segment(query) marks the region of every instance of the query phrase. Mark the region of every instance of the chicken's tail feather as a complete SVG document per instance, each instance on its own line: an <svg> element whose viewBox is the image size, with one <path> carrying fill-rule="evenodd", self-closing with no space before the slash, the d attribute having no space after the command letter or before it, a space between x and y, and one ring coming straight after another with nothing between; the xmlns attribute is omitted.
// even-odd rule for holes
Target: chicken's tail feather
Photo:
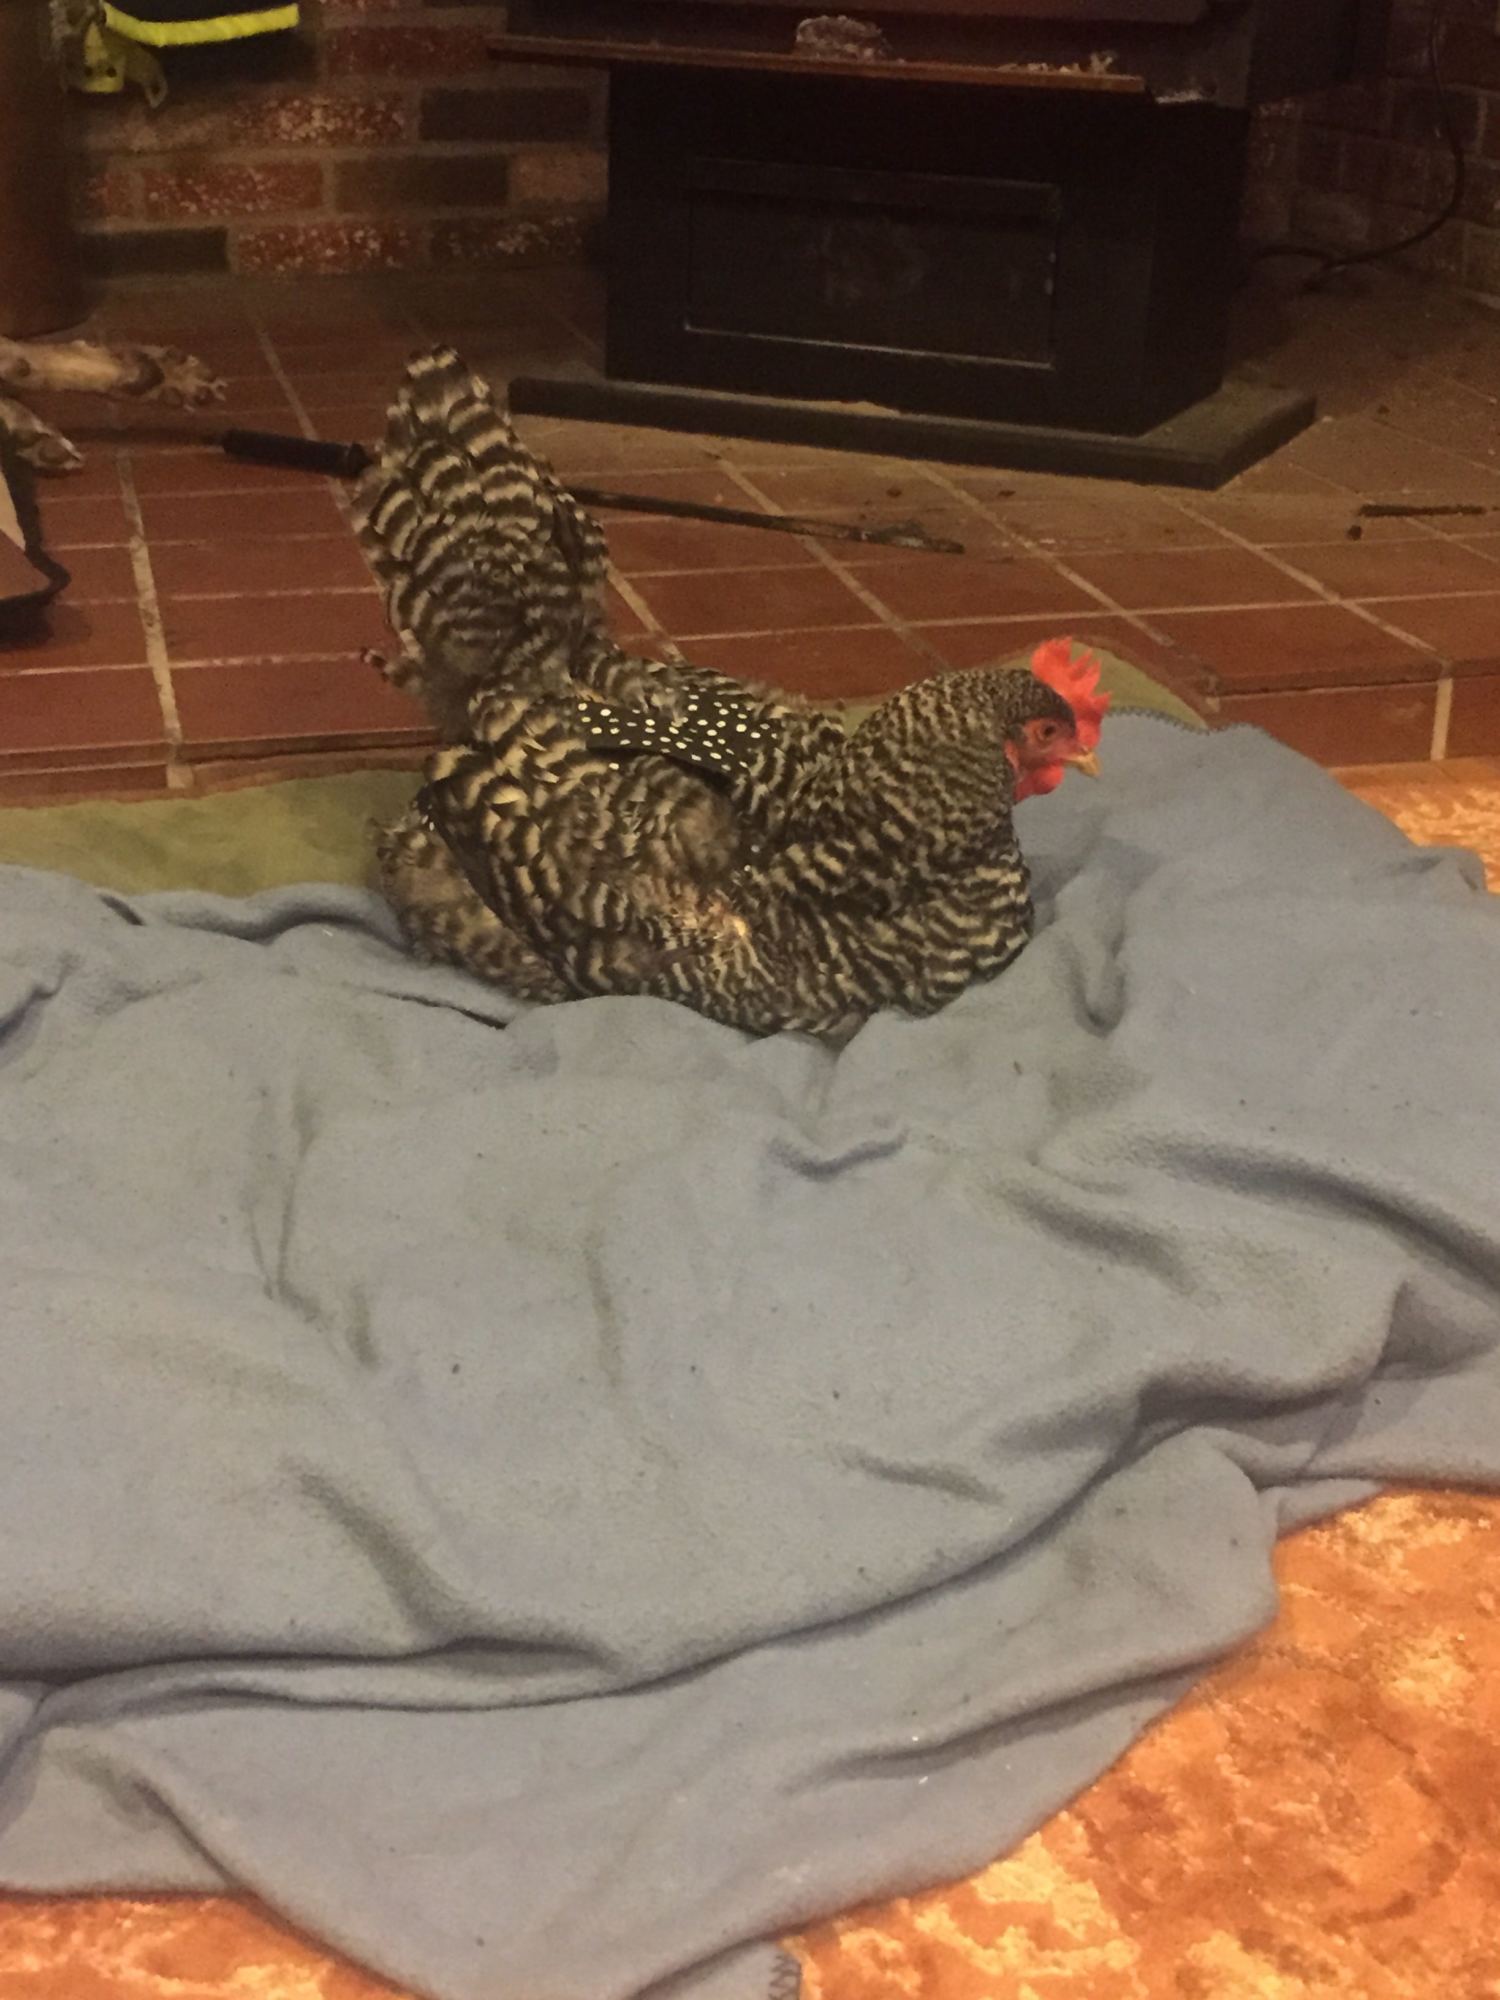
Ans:
<svg viewBox="0 0 1500 2000"><path fill-rule="evenodd" d="M565 669L581 635L600 622L605 550L601 533L543 463L522 443L495 391L450 348L435 348L413 357L391 409L379 454L356 494L356 524L362 546L385 596L388 617L408 653L425 662L434 682L461 685L484 679L552 679Z"/></svg>

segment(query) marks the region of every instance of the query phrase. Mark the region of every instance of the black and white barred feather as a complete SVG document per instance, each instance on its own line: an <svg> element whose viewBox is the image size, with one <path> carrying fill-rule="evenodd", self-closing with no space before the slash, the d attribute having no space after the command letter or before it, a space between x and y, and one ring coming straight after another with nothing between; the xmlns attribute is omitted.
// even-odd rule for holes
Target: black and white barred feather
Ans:
<svg viewBox="0 0 1500 2000"><path fill-rule="evenodd" d="M420 694L446 738L416 803L378 843L383 885L413 944L536 1001L615 992L658 995L759 1034L787 1027L841 1039L882 1007L926 1014L999 970L1024 946L1032 921L1027 877L1012 825L1011 745L1028 719L1074 720L1065 700L1026 672L944 674L895 695L854 735L806 704L687 664L628 656L610 637L602 615L603 536L546 467L524 447L490 389L446 349L413 361L361 498L361 531L403 651L390 676Z"/></svg>
<svg viewBox="0 0 1500 2000"><path fill-rule="evenodd" d="M547 971L568 995L653 994L758 1034L788 1027L840 1040L881 1008L927 1014L1003 968L1027 942L1032 919L1027 876L1011 822L1012 771L1006 747L1017 724L1033 714L1069 720L1063 699L1024 672L942 676L893 696L859 733L831 748L825 768L805 774L803 802L771 840L692 766L653 754L619 757L587 740L575 704L543 696L493 693L475 698L469 743L440 751L431 762L421 811L474 894L484 925L497 920L513 954ZM436 949L494 978L491 940L467 955ZM934 802L922 745L936 752L944 790Z"/></svg>
<svg viewBox="0 0 1500 2000"><path fill-rule="evenodd" d="M388 619L402 649L390 678L418 693L441 726L461 727L468 695L502 669L512 685L561 690L585 641L603 632L604 543L602 533L545 466L525 448L491 389L452 350L439 348L413 358L391 410L378 456L354 496L358 536L385 598Z"/></svg>

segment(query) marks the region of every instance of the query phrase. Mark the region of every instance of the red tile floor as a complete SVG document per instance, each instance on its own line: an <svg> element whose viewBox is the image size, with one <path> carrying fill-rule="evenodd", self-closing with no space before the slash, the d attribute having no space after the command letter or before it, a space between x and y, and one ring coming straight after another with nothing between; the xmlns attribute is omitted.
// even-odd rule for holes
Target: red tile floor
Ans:
<svg viewBox="0 0 1500 2000"><path fill-rule="evenodd" d="M1347 295L1255 295L1242 318L1240 365L1318 389L1326 414L1315 428L1219 493L1207 495L1102 482L916 464L708 437L539 420L523 427L566 476L595 485L862 521L914 518L968 551L943 557L622 514L608 515L621 633L667 633L701 661L829 697L875 696L940 666L976 666L1059 630L1102 643L1171 682L1212 719L1256 721L1331 766L1500 756L1500 319L1434 291L1373 274ZM198 788L271 772L411 757L422 736L417 715L359 662L360 648L384 642L382 613L348 529L345 493L334 481L234 464L216 449L211 420L107 410L77 398L48 410L90 454L83 473L47 482L43 517L52 548L74 576L44 638L0 653L0 800ZM587 274L563 271L461 278L190 282L112 292L94 322L114 334L189 344L229 379L228 419L258 427L365 440L375 435L404 358L421 341L448 337L491 374L587 366L597 359L598 290ZM1366 502L1473 511L1360 519Z"/></svg>

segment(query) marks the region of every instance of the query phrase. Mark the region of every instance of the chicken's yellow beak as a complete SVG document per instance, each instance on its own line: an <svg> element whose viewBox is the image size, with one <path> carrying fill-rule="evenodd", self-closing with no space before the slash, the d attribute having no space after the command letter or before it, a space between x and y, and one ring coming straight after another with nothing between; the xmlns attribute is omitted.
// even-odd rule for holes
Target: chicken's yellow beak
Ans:
<svg viewBox="0 0 1500 2000"><path fill-rule="evenodd" d="M1066 757L1062 761L1071 768L1077 770L1091 778L1097 778L1101 773L1096 753L1089 751Z"/></svg>

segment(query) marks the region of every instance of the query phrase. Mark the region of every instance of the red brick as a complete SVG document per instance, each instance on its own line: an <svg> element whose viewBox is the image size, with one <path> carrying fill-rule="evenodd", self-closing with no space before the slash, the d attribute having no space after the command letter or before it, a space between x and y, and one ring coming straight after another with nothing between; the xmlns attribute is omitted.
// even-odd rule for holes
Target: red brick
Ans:
<svg viewBox="0 0 1500 2000"><path fill-rule="evenodd" d="M790 567L661 575L635 583L664 630L684 640L697 635L734 635L773 632L804 632L810 628L876 626L880 616L852 593L836 576L819 566Z"/></svg>
<svg viewBox="0 0 1500 2000"><path fill-rule="evenodd" d="M307 492L309 476L302 470L233 459L211 445L170 447L137 454L134 465L134 482L138 495L176 494Z"/></svg>
<svg viewBox="0 0 1500 2000"><path fill-rule="evenodd" d="M691 650L695 663L804 694L814 700L854 700L881 697L935 671L933 661L891 628L875 627L859 630L803 631L702 641Z"/></svg>
<svg viewBox="0 0 1500 2000"><path fill-rule="evenodd" d="M1127 609L1238 606L1308 599L1311 591L1264 558L1233 546L1196 549L1117 552L1070 552L1070 569ZM1386 552L1376 543L1365 554L1367 561L1377 561ZM1475 559L1478 567L1487 568L1482 559Z"/></svg>
<svg viewBox="0 0 1500 2000"><path fill-rule="evenodd" d="M182 221L200 218L222 219L230 217L303 210L321 206L323 191L322 166L311 162L277 162L256 165L223 163L192 167L147 169L143 175L144 212L148 218L165 221Z"/></svg>
<svg viewBox="0 0 1500 2000"><path fill-rule="evenodd" d="M1429 275L1457 282L1461 281L1465 250L1465 224L1452 220L1409 252L1402 253L1400 261ZM1381 207L1376 214L1381 240L1393 242L1414 234L1431 220L1430 213Z"/></svg>
<svg viewBox="0 0 1500 2000"><path fill-rule="evenodd" d="M419 24L341 26L326 33L323 42L324 70L329 77L365 76L460 76L471 72L488 73L491 32L481 25Z"/></svg>
<svg viewBox="0 0 1500 2000"><path fill-rule="evenodd" d="M410 122L404 100L395 94L345 95L326 92L303 92L247 101L234 114L227 136L235 141L266 146L301 145L333 147L379 145L398 141L408 136Z"/></svg>
<svg viewBox="0 0 1500 2000"><path fill-rule="evenodd" d="M1370 217L1368 203L1359 197L1339 193L1302 190L1295 198L1292 217L1294 232L1300 240L1305 239L1317 244L1331 244L1340 248L1364 246L1370 235Z"/></svg>
<svg viewBox="0 0 1500 2000"><path fill-rule="evenodd" d="M85 151L91 154L217 154L228 146L332 145L380 143L405 136L409 125L404 100L388 92L345 93L284 85L245 87L232 92L202 90L171 99L156 113L124 101L84 100L77 105L77 124Z"/></svg>
<svg viewBox="0 0 1500 2000"><path fill-rule="evenodd" d="M1259 116L1253 120L1250 130L1247 157L1248 172L1257 177L1280 179L1289 177L1294 171L1300 127L1296 122Z"/></svg>
<svg viewBox="0 0 1500 2000"><path fill-rule="evenodd" d="M592 255L597 224L595 218L578 216L536 217L494 216L436 221L431 228L431 253L435 264L500 264L521 266L573 262Z"/></svg>
<svg viewBox="0 0 1500 2000"><path fill-rule="evenodd" d="M1429 150L1408 146L1391 146L1386 149L1381 171L1379 192L1382 200L1390 204L1425 210L1431 207L1439 196L1445 197L1451 184L1452 167Z"/></svg>
<svg viewBox="0 0 1500 2000"><path fill-rule="evenodd" d="M244 536L334 535L346 528L329 484L311 479L305 487L275 491L273 495L243 490L212 494L151 493L142 497L142 511L147 534L153 543L204 540L233 544Z"/></svg>
<svg viewBox="0 0 1500 2000"><path fill-rule="evenodd" d="M1323 94L1317 100L1317 110L1320 121L1347 130L1375 134L1383 133L1389 126L1391 84L1382 79L1367 79L1350 83Z"/></svg>
<svg viewBox="0 0 1500 2000"><path fill-rule="evenodd" d="M1282 241L1290 235L1290 198L1287 186L1276 180L1252 177L1247 182L1241 206L1240 225L1243 237L1250 243L1269 243Z"/></svg>
<svg viewBox="0 0 1500 2000"><path fill-rule="evenodd" d="M6 672L0 675L0 761L19 763L31 753L162 746L164 731L154 679L148 667L143 666L75 671Z"/></svg>
<svg viewBox="0 0 1500 2000"><path fill-rule="evenodd" d="M165 759L149 750L109 747L106 760L96 760L76 751L50 751L17 761L6 758L7 769L0 771L0 805L62 804L76 801L159 796L170 790ZM14 761L17 769L7 768Z"/></svg>
<svg viewBox="0 0 1500 2000"><path fill-rule="evenodd" d="M128 548L121 546L103 546L70 551L65 559L58 557L70 574L66 598L75 605L114 601L134 602L137 594L133 560Z"/></svg>
<svg viewBox="0 0 1500 2000"><path fill-rule="evenodd" d="M1500 756L1500 675L1486 675L1455 681L1447 749L1450 756Z"/></svg>
<svg viewBox="0 0 1500 2000"><path fill-rule="evenodd" d="M1402 599L1379 607L1391 625L1433 648L1458 671L1493 670L1500 668L1500 593L1480 594L1465 585L1465 594ZM1479 558L1480 576L1491 567L1484 558Z"/></svg>
<svg viewBox="0 0 1500 2000"><path fill-rule="evenodd" d="M1318 189L1335 188L1341 184L1341 170L1342 134L1318 124L1306 124L1300 132L1297 147L1297 178L1303 186Z"/></svg>
<svg viewBox="0 0 1500 2000"><path fill-rule="evenodd" d="M583 205L603 201L606 192L607 164L603 150L576 148L539 148L521 153L515 160L511 182L512 199L518 203L560 203Z"/></svg>
<svg viewBox="0 0 1500 2000"><path fill-rule="evenodd" d="M110 164L86 167L79 175L74 191L74 213L88 222L132 219L138 214L138 188L135 175L125 168Z"/></svg>
<svg viewBox="0 0 1500 2000"><path fill-rule="evenodd" d="M1447 124L1444 115L1444 102L1461 145L1467 150L1476 146L1482 120L1482 101L1474 92L1452 89L1441 95L1427 82L1397 80L1388 85L1392 103L1391 136L1403 143L1447 148Z"/></svg>
<svg viewBox="0 0 1500 2000"><path fill-rule="evenodd" d="M335 746L353 741L421 741L428 733L424 716L408 698L389 688L376 671L359 660L351 646L347 657L316 662L284 658L249 660L231 667L204 665L175 669L173 679L186 747L198 753L256 754L284 747Z"/></svg>
<svg viewBox="0 0 1500 2000"><path fill-rule="evenodd" d="M1350 132L1344 135L1335 183L1339 190L1373 200L1378 195L1389 167L1389 148L1385 140Z"/></svg>
<svg viewBox="0 0 1500 2000"><path fill-rule="evenodd" d="M237 236L235 267L245 274L308 272L330 273L412 268L422 262L426 234L420 225L373 220L276 225L246 229Z"/></svg>
<svg viewBox="0 0 1500 2000"><path fill-rule="evenodd" d="M1390 76L1422 79L1430 74L1429 0L1392 0L1385 41L1385 69Z"/></svg>
<svg viewBox="0 0 1500 2000"><path fill-rule="evenodd" d="M169 598L162 605L163 632L173 663L199 663L271 655L280 658L314 655L346 656L353 663L363 648L390 644L382 604L372 589L343 592L321 589L303 594L212 595Z"/></svg>
<svg viewBox="0 0 1500 2000"><path fill-rule="evenodd" d="M613 563L624 575L644 577L660 573L762 567L768 562L768 536L764 530L689 520L638 516L607 517L609 552ZM812 563L815 559L809 546L789 535L775 537L777 567Z"/></svg>
<svg viewBox="0 0 1500 2000"><path fill-rule="evenodd" d="M179 227L161 226L151 228L97 229L81 233L80 241L86 265L93 271L110 276L145 275L226 270L228 266L227 234L223 227Z"/></svg>
<svg viewBox="0 0 1500 2000"><path fill-rule="evenodd" d="M1448 19L1441 33L1441 50L1445 77L1449 85L1466 84L1485 89L1500 89L1500 38L1496 35L1494 18L1483 21ZM1396 54L1401 68L1413 67L1419 75L1427 71L1425 32L1405 28ZM1417 61L1411 62L1413 43L1417 44Z"/></svg>
<svg viewBox="0 0 1500 2000"><path fill-rule="evenodd" d="M107 99L86 97L75 101L71 121L87 153L110 155L160 152L221 144L228 129L229 104L216 99L191 98L185 103L172 98L153 114L136 98Z"/></svg>
<svg viewBox="0 0 1500 2000"><path fill-rule="evenodd" d="M447 89L427 92L421 103L420 130L423 139L453 142L581 139L588 134L592 107L587 91L574 88L502 89Z"/></svg>
<svg viewBox="0 0 1500 2000"><path fill-rule="evenodd" d="M85 605L71 602L65 595L50 606L39 627L7 642L0 685L8 683L12 669L32 668L40 670L96 667L117 668L147 661L144 635L137 606L128 600ZM7 740L5 727L0 727L0 744ZM66 740L98 740L84 737Z"/></svg>
<svg viewBox="0 0 1500 2000"><path fill-rule="evenodd" d="M1324 766L1347 764L1420 761L1430 756L1435 697L1433 686L1411 684L1376 688L1351 687L1299 692L1247 694L1227 697L1219 706L1219 720L1254 724Z"/></svg>
<svg viewBox="0 0 1500 2000"><path fill-rule="evenodd" d="M892 555L886 560L859 567L858 580L903 621L923 622L1051 615L1061 618L1097 610L1097 600L1047 561L1026 557L1008 562L972 561L966 558ZM714 629L755 629L722 625Z"/></svg>
<svg viewBox="0 0 1500 2000"><path fill-rule="evenodd" d="M398 208L487 207L504 205L509 186L509 161L499 152L424 156L415 154L369 158L340 163L335 170L335 207L348 211L381 213Z"/></svg>
<svg viewBox="0 0 1500 2000"><path fill-rule="evenodd" d="M370 575L352 535L299 536L246 535L231 542L155 543L151 552L153 574L161 596L171 599L236 592L251 595L298 591L339 591L368 587ZM95 551L92 556L113 556L121 551Z"/></svg>
<svg viewBox="0 0 1500 2000"><path fill-rule="evenodd" d="M1389 633L1340 605L1316 603L1272 608L1188 611L1152 614L1150 625L1177 647L1200 661L1229 692L1258 693L1288 689L1323 689L1436 679L1441 664L1418 644Z"/></svg>
<svg viewBox="0 0 1500 2000"><path fill-rule="evenodd" d="M119 544L129 541L130 529L117 484L112 490L79 496L51 485L40 498L46 546L60 555L67 548Z"/></svg>
<svg viewBox="0 0 1500 2000"><path fill-rule="evenodd" d="M637 642L644 637L648 629L633 605L614 584L610 583L606 588L606 609L610 629L618 640Z"/></svg>

